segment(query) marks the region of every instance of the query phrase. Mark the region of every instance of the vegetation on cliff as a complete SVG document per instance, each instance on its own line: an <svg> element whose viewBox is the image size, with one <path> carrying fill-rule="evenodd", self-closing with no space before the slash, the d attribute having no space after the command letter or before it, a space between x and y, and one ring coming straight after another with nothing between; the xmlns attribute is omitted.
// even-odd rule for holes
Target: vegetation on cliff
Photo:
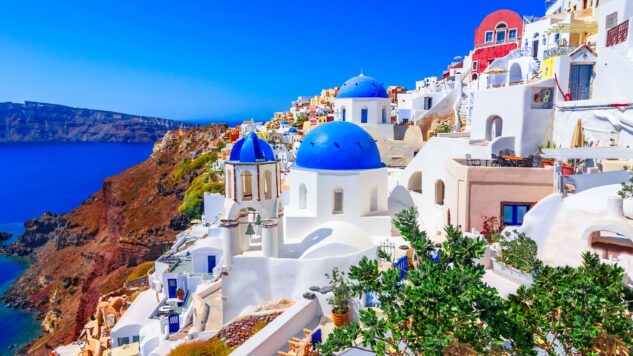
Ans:
<svg viewBox="0 0 633 356"><path fill-rule="evenodd" d="M94 311L99 297L121 287L132 273L146 273L144 262L157 259L173 241L178 232L189 226L189 218L179 211L189 189L196 194L205 189L213 190L210 182L221 181L221 176L214 172L213 178L200 179L204 184L194 189L190 189L199 176L204 176L216 154L205 156L205 152L213 152L219 141L224 138L227 125L212 125L193 129L170 131L155 144L152 155L145 161L105 180L101 189L75 209L63 215L46 214L27 223L27 231L3 251L8 254L26 256L32 264L2 298L10 305L37 311L48 327L46 334L31 347L32 354L48 354L50 349L75 340L89 317ZM180 167L186 167L178 180L172 179ZM206 156L198 161L190 158Z"/></svg>

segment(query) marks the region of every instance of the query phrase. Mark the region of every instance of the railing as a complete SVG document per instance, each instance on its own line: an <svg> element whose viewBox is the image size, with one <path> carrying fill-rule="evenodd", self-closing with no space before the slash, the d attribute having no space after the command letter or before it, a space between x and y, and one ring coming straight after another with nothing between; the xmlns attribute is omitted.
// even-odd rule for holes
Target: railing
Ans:
<svg viewBox="0 0 633 356"><path fill-rule="evenodd" d="M516 43L517 45L520 43L521 37L517 37L517 38L500 42L495 41L491 42L487 42L476 45L475 48L476 49L489 47L501 45L508 44Z"/></svg>
<svg viewBox="0 0 633 356"><path fill-rule="evenodd" d="M626 21L608 30L607 35L607 42L606 46L608 47L616 45L623 42L627 40L628 36L629 28L629 20Z"/></svg>
<svg viewBox="0 0 633 356"><path fill-rule="evenodd" d="M565 46L559 46L551 48L550 48L544 51L544 59L545 59L556 56L567 55L571 53L574 49L573 47Z"/></svg>

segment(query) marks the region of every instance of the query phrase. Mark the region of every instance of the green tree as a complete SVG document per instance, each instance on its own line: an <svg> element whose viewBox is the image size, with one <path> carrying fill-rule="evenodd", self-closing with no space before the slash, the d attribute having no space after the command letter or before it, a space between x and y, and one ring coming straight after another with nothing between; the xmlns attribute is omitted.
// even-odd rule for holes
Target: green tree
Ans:
<svg viewBox="0 0 633 356"><path fill-rule="evenodd" d="M515 329L505 314L506 304L499 296L496 290L484 284L481 280L485 269L474 261L484 253L485 242L479 238L469 239L453 227L446 227L447 240L443 245L439 264L425 257L432 245L424 232L420 232L417 220L417 213L413 208L397 214L394 223L400 230L403 237L409 241L422 260L419 268L409 271L405 282L399 282L400 271L392 268L381 272L377 261L363 258L357 266L351 267L349 274L353 292L357 297L374 291L380 303L379 309L368 308L360 310L360 323L354 322L333 331L320 349L326 355L349 348L357 348L375 352L379 355L440 354L450 348L472 353L488 353L501 350L504 337Z"/></svg>
<svg viewBox="0 0 633 356"><path fill-rule="evenodd" d="M632 176L627 183L621 183L622 187L621 188L619 192L618 190L618 195L623 199L625 199L633 197L633 176Z"/></svg>
<svg viewBox="0 0 633 356"><path fill-rule="evenodd" d="M588 252L583 255L583 263L579 268L563 267L544 267L535 276L534 283L531 288L521 287L516 294L510 296L510 317L519 323L519 327L527 336L532 337L533 346L549 354L554 354L557 347L563 350L564 354L601 354L608 355L615 354L613 347L626 351L633 346L633 317L631 313L633 296L632 290L623 284L623 269L618 266L602 264L597 256Z"/></svg>
<svg viewBox="0 0 633 356"><path fill-rule="evenodd" d="M499 243L501 248L500 255L496 258L500 262L506 264L526 273L532 273L539 270L542 266L542 262L537 257L537 246L536 242L523 233L515 230L514 234L508 233L502 237Z"/></svg>

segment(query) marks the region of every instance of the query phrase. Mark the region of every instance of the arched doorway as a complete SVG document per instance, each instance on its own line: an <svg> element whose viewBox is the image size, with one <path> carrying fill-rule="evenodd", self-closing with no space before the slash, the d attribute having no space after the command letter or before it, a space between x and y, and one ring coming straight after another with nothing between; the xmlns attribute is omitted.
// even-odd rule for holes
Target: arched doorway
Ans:
<svg viewBox="0 0 633 356"><path fill-rule="evenodd" d="M410 176L407 189L410 191L413 191L421 194L422 192L422 172L418 171L416 171Z"/></svg>
<svg viewBox="0 0 633 356"><path fill-rule="evenodd" d="M307 189L305 184L301 183L299 189L299 209L306 209L307 205Z"/></svg>
<svg viewBox="0 0 633 356"><path fill-rule="evenodd" d="M523 79L523 76L521 67L518 63L514 63L511 67L510 69L509 76L509 85L514 85L522 83Z"/></svg>
<svg viewBox="0 0 633 356"><path fill-rule="evenodd" d="M503 121L501 117L495 115L488 118L486 125L486 140L491 141L498 137L502 136Z"/></svg>

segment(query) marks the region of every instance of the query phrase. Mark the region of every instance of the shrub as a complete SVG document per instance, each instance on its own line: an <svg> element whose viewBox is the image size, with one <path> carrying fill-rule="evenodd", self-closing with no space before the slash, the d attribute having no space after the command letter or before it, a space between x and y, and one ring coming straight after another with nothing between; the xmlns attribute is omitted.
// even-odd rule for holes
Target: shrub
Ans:
<svg viewBox="0 0 633 356"><path fill-rule="evenodd" d="M183 344L174 349L169 355L172 356L228 356L233 350L229 347L221 340L217 338L214 338L206 341L197 341Z"/></svg>
<svg viewBox="0 0 633 356"><path fill-rule="evenodd" d="M338 314L346 314L349 310L349 304L352 298L352 291L346 277L345 272L339 271L338 267L334 267L331 274L326 274L326 276L330 281L330 285L332 288L333 296L328 299L329 304L333 307L333 311Z"/></svg>
<svg viewBox="0 0 633 356"><path fill-rule="evenodd" d="M497 258L498 261L513 267L521 271L528 273L532 273L536 271L542 266L542 262L537 257L537 247L536 242L523 233L518 233L515 229L514 235L511 239L509 232L500 242L501 249L500 254Z"/></svg>
<svg viewBox="0 0 633 356"><path fill-rule="evenodd" d="M154 269L154 261L147 261L136 266L135 268L130 274L127 278L127 281L131 281L141 277L146 276L149 271Z"/></svg>
<svg viewBox="0 0 633 356"><path fill-rule="evenodd" d="M224 184L221 182L214 182L210 181L212 174L206 173L195 178L186 191L183 202L179 208L179 211L186 215L190 219L197 219L201 217L203 206L203 198L204 192L219 193L224 194Z"/></svg>
<svg viewBox="0 0 633 356"><path fill-rule="evenodd" d="M172 176L173 181L175 182L181 179L186 173L197 170L201 168L210 162L215 162L217 159L217 152L208 152L197 157L193 159L187 158L173 171Z"/></svg>

